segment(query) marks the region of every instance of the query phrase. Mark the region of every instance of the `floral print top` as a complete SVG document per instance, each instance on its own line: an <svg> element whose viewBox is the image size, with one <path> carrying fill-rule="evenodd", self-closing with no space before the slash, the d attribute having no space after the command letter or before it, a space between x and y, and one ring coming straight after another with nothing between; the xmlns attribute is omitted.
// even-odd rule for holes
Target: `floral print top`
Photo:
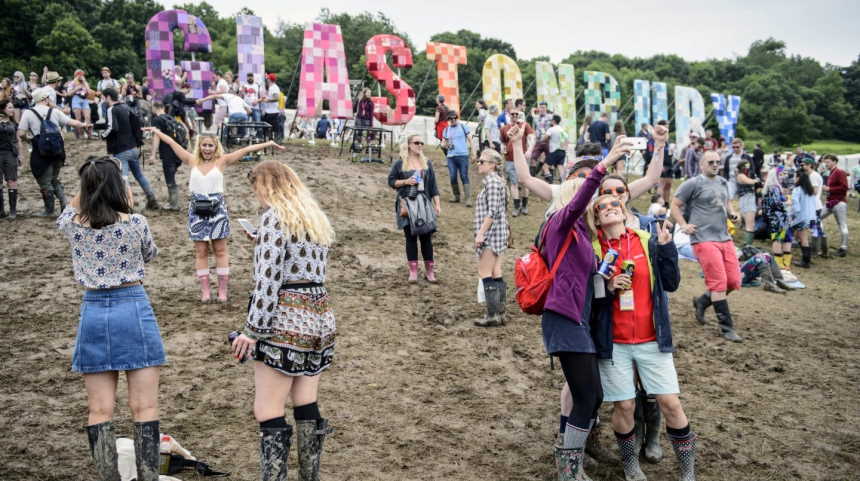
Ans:
<svg viewBox="0 0 860 481"><path fill-rule="evenodd" d="M302 281L324 284L326 276L326 264L329 247L311 242L307 236L301 239L296 235L285 231L274 209L270 208L262 214L254 251L254 289L251 296L246 326L246 334L249 330L255 334L255 338L263 338L271 335L274 321L279 313L279 294L284 283Z"/></svg>
<svg viewBox="0 0 860 481"><path fill-rule="evenodd" d="M138 214L132 214L127 221L121 221L99 229L83 226L72 221L77 213L74 207L68 205L57 219L57 227L68 239L70 243L75 280L87 289L107 289L143 279L145 274L144 265L156 257L158 250L145 217Z"/></svg>

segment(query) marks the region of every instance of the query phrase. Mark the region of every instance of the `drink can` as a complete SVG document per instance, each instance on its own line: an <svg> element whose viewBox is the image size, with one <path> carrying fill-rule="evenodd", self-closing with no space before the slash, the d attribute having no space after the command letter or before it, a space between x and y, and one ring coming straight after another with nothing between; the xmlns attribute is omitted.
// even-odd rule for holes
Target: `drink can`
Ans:
<svg viewBox="0 0 860 481"><path fill-rule="evenodd" d="M622 264L622 272L632 277L635 269L635 263L631 260L625 260Z"/></svg>
<svg viewBox="0 0 860 481"><path fill-rule="evenodd" d="M606 253L599 267L598 272L600 275L606 279L610 279L612 276L615 264L618 259L619 253L614 249L609 249Z"/></svg>

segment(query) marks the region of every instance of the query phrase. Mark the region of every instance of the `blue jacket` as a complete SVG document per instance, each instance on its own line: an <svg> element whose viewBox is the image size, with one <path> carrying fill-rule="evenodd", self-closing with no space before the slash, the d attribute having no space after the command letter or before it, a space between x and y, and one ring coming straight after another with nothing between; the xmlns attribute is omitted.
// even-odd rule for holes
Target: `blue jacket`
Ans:
<svg viewBox="0 0 860 481"><path fill-rule="evenodd" d="M653 313L653 319L657 341L660 352L674 352L667 292L674 292L680 284L680 274L677 249L672 241L664 245L659 245L656 237L643 230L635 230L649 259L649 269L651 274ZM607 296L600 299L595 298L592 309L591 330L597 353L598 359L611 359L613 346L613 305L614 295L607 290ZM594 250L597 254L601 252L599 242L594 240Z"/></svg>

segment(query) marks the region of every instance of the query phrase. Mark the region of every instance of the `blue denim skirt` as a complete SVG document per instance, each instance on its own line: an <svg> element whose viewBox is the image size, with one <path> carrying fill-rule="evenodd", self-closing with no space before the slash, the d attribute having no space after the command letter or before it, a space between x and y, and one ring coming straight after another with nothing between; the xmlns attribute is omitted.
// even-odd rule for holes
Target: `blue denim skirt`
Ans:
<svg viewBox="0 0 860 481"><path fill-rule="evenodd" d="M92 373L110 371L125 371L166 364L165 353L158 325L148 297L142 285L110 289L85 291L81 307L79 324L72 361L72 370L81 373Z"/></svg>

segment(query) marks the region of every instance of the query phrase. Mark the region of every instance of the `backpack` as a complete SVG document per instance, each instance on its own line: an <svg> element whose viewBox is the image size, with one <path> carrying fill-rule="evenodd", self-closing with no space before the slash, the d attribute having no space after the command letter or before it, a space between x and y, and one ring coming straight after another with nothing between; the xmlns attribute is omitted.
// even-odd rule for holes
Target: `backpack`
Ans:
<svg viewBox="0 0 860 481"><path fill-rule="evenodd" d="M576 231L572 228L568 234L551 269L547 269L547 264L540 252L543 245L543 238L538 245L533 245L530 252L515 260L515 273L516 299L522 311L528 314L539 315L543 313L545 301L554 279L555 274L570 245L576 236Z"/></svg>
<svg viewBox="0 0 860 481"><path fill-rule="evenodd" d="M42 118L40 114L33 108L31 110L40 122L40 134L34 137L36 138L35 146L41 156L46 157L52 157L64 154L64 141L59 128L56 123L51 120L51 116L53 108L49 108L46 118Z"/></svg>
<svg viewBox="0 0 860 481"><path fill-rule="evenodd" d="M144 141L142 126L139 114L136 113L136 109L129 108L129 122L130 128L135 139L135 143L137 147L141 147L143 145Z"/></svg>
<svg viewBox="0 0 860 481"><path fill-rule="evenodd" d="M173 117L166 114L160 116L164 124L164 133L184 148L188 147L189 142L187 130L184 125L180 123Z"/></svg>

